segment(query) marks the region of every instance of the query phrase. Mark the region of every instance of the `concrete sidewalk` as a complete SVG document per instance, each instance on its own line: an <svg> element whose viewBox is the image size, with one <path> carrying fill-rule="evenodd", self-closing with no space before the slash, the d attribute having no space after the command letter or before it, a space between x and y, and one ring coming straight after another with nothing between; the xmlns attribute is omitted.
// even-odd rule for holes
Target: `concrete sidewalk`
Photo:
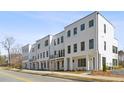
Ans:
<svg viewBox="0 0 124 93"><path fill-rule="evenodd" d="M124 82L124 78L113 77L101 76L97 76L89 75L85 73L83 74L84 73L80 74L75 74L67 72L60 72L46 71L41 71L27 70L16 70L12 69L15 71L19 71L20 72L34 74L41 75L50 76L62 78L75 79L82 81L80 80L84 81L82 80L91 81L101 81L108 82L106 81L111 82Z"/></svg>

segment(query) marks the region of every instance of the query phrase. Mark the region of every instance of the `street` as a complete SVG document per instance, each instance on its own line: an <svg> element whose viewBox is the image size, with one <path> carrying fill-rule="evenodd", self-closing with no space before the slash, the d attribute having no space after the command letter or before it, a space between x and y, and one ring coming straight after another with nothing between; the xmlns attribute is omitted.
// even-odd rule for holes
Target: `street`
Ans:
<svg viewBox="0 0 124 93"><path fill-rule="evenodd" d="M76 81L65 79L58 78L43 76L30 74L18 72L11 71L5 70L0 69L0 82L74 82Z"/></svg>

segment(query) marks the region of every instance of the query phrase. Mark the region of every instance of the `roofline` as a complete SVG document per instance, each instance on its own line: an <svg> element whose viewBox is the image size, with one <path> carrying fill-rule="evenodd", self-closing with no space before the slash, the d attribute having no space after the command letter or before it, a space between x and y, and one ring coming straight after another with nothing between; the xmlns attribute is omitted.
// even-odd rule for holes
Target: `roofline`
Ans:
<svg viewBox="0 0 124 93"><path fill-rule="evenodd" d="M100 14L107 22L111 24L113 28L116 28L108 19L99 12L97 13Z"/></svg>
<svg viewBox="0 0 124 93"><path fill-rule="evenodd" d="M64 30L58 33L53 35L54 36L55 36L64 32Z"/></svg>
<svg viewBox="0 0 124 93"><path fill-rule="evenodd" d="M75 21L72 23L64 27L65 28L66 28L71 25L81 20L86 18L91 15L95 13L98 13L98 11L94 11L96 12L93 12L89 14L88 15L83 17L84 18L81 18L76 21Z"/></svg>
<svg viewBox="0 0 124 93"><path fill-rule="evenodd" d="M106 18L98 11L94 11L96 12L93 12L86 16L82 18L77 20L78 21L75 21L72 23L64 27L65 28L66 28L71 25L78 22L79 21L86 18L91 15L95 13L98 14L99 14L108 22L115 28L115 26Z"/></svg>
<svg viewBox="0 0 124 93"><path fill-rule="evenodd" d="M48 34L50 35L45 36L42 38L38 40L35 41L37 42L47 37L51 36L53 35Z"/></svg>
<svg viewBox="0 0 124 93"><path fill-rule="evenodd" d="M25 46L30 46L30 44L25 44L27 45L22 46L22 48L27 47Z"/></svg>

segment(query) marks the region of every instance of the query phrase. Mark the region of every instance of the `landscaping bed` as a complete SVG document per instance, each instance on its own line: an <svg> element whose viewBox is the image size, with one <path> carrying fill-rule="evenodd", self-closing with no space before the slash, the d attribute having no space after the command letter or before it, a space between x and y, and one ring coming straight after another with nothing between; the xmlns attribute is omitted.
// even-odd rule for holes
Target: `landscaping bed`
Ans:
<svg viewBox="0 0 124 93"><path fill-rule="evenodd" d="M124 75L116 74L112 74L112 71L105 71L107 72L99 71L92 71L91 73L92 75L103 76L116 77L124 77Z"/></svg>

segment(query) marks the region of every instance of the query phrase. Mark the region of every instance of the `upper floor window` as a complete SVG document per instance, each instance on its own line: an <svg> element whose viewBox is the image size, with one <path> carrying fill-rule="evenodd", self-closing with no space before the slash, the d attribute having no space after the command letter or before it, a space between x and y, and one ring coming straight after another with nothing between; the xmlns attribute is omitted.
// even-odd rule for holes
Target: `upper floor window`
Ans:
<svg viewBox="0 0 124 93"><path fill-rule="evenodd" d="M42 58L42 53L40 53L40 58Z"/></svg>
<svg viewBox="0 0 124 93"><path fill-rule="evenodd" d="M104 50L106 50L106 41L104 41Z"/></svg>
<svg viewBox="0 0 124 93"><path fill-rule="evenodd" d="M89 27L95 26L94 25L94 20L90 20L89 23Z"/></svg>
<svg viewBox="0 0 124 93"><path fill-rule="evenodd" d="M106 24L104 24L104 33L106 33Z"/></svg>
<svg viewBox="0 0 124 93"><path fill-rule="evenodd" d="M94 39L90 39L89 42L89 49L94 49Z"/></svg>
<svg viewBox="0 0 124 93"><path fill-rule="evenodd" d="M60 39L58 38L57 40L57 44L60 44Z"/></svg>
<svg viewBox="0 0 124 93"><path fill-rule="evenodd" d="M54 40L54 46L56 46L56 40Z"/></svg>
<svg viewBox="0 0 124 93"><path fill-rule="evenodd" d="M48 46L48 42L49 43L47 39L45 42L45 46Z"/></svg>
<svg viewBox="0 0 124 93"><path fill-rule="evenodd" d="M46 51L46 57L50 56L49 55L48 51Z"/></svg>
<svg viewBox="0 0 124 93"><path fill-rule="evenodd" d="M64 37L62 35L61 37L61 43L65 42L64 41Z"/></svg>
<svg viewBox="0 0 124 93"><path fill-rule="evenodd" d="M85 42L81 42L81 51L84 51L85 49Z"/></svg>
<svg viewBox="0 0 124 93"><path fill-rule="evenodd" d="M118 53L118 48L115 46L113 46L112 49L113 53L117 53L116 54Z"/></svg>
<svg viewBox="0 0 124 93"><path fill-rule="evenodd" d="M54 51L54 55L56 55L56 51Z"/></svg>
<svg viewBox="0 0 124 93"><path fill-rule="evenodd" d="M85 24L81 24L80 29L81 31L85 30Z"/></svg>
<svg viewBox="0 0 124 93"><path fill-rule="evenodd" d="M37 58L39 59L39 53Z"/></svg>
<svg viewBox="0 0 124 93"><path fill-rule="evenodd" d="M38 49L40 49L40 44L38 44Z"/></svg>
<svg viewBox="0 0 124 93"><path fill-rule="evenodd" d="M32 48L32 52L36 51L34 50L36 49Z"/></svg>
<svg viewBox="0 0 124 93"><path fill-rule="evenodd" d="M71 47L70 44L67 48L68 52L69 55L71 52Z"/></svg>
<svg viewBox="0 0 124 93"><path fill-rule="evenodd" d="M67 35L67 37L70 37L71 36L71 32L72 31L68 30Z"/></svg>
<svg viewBox="0 0 124 93"><path fill-rule="evenodd" d="M61 57L61 50L59 50L58 53L59 57Z"/></svg>
<svg viewBox="0 0 124 93"><path fill-rule="evenodd" d="M74 35L78 34L77 33L77 27L76 27L72 30L74 31Z"/></svg>
<svg viewBox="0 0 124 93"><path fill-rule="evenodd" d="M43 58L45 58L45 52L43 52Z"/></svg>
<svg viewBox="0 0 124 93"><path fill-rule="evenodd" d="M74 44L74 52L77 52L77 44Z"/></svg>

